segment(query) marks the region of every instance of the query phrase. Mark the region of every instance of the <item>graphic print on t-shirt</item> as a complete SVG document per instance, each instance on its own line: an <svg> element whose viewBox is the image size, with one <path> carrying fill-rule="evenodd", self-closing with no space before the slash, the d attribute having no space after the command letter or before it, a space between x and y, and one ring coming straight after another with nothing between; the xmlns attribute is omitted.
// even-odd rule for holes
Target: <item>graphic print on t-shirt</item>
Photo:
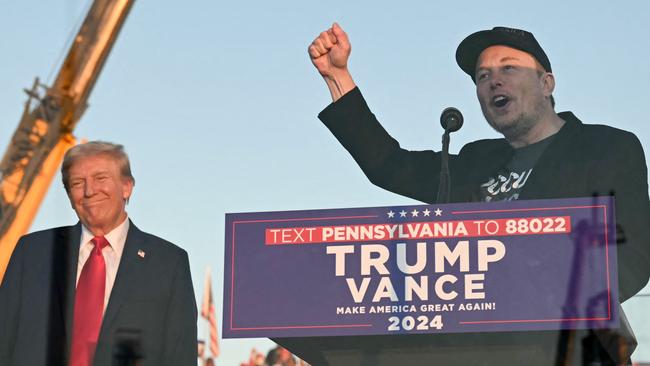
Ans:
<svg viewBox="0 0 650 366"><path fill-rule="evenodd" d="M485 202L507 200L518 200L521 190L524 186L533 170L531 167L530 169L517 172L511 172L500 174L491 178L480 186L481 194Z"/></svg>
<svg viewBox="0 0 650 366"><path fill-rule="evenodd" d="M540 157L552 141L555 135L553 135L538 142L522 147L514 149L514 153L511 160L503 168L498 170L493 176L489 177L480 187L481 199L486 202L508 200L517 200L521 193Z"/></svg>

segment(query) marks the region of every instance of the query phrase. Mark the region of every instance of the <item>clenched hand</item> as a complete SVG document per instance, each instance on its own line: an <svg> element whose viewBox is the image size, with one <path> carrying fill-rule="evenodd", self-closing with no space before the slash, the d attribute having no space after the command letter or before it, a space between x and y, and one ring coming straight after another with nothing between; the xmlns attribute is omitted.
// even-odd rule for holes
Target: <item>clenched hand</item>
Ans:
<svg viewBox="0 0 650 366"><path fill-rule="evenodd" d="M337 23L333 23L332 27L320 33L318 37L309 45L308 50L312 63L325 80L335 101L356 86L348 70L347 64L351 51L351 45L347 35Z"/></svg>

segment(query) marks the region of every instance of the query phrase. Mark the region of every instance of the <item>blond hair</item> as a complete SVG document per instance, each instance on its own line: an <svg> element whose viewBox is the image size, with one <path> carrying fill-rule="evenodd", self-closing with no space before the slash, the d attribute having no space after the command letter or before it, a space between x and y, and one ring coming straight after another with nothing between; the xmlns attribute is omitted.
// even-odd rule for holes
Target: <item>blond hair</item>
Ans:
<svg viewBox="0 0 650 366"><path fill-rule="evenodd" d="M64 156L61 171L63 184L66 192L69 192L69 170L74 163L83 158L91 156L103 155L108 156L117 162L122 177L130 180L135 185L135 179L131 172L129 159L124 149L123 145L102 141L91 141L86 143L77 145L69 149Z"/></svg>

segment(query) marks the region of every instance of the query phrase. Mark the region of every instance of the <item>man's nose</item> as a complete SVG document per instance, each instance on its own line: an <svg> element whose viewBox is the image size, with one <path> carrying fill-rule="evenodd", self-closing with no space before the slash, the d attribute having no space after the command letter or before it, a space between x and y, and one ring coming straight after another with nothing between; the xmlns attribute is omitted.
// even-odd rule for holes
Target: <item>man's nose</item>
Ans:
<svg viewBox="0 0 650 366"><path fill-rule="evenodd" d="M95 191L95 183L91 180L87 182L84 187L84 195L87 197L89 197L93 195Z"/></svg>
<svg viewBox="0 0 650 366"><path fill-rule="evenodd" d="M502 77L495 73L491 78L490 81L490 86L492 90L494 90L502 86L503 86Z"/></svg>

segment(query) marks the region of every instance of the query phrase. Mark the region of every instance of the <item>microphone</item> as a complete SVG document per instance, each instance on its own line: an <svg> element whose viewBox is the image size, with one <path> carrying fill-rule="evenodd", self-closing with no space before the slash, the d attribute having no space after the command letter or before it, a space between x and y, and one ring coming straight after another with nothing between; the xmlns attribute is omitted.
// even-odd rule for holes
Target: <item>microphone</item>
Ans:
<svg viewBox="0 0 650 366"><path fill-rule="evenodd" d="M446 131L453 132L458 131L462 127L463 123L463 117L461 112L457 109L453 107L448 107L443 110L441 114L440 121L441 125Z"/></svg>
<svg viewBox="0 0 650 366"><path fill-rule="evenodd" d="M443 110L441 114L440 121L441 125L445 130L442 137L442 141L441 162L439 180L438 191L436 199L436 203L448 203L451 199L451 179L449 167L449 155L450 133L458 130L462 127L463 121L463 117L460 111L453 107L448 107Z"/></svg>

